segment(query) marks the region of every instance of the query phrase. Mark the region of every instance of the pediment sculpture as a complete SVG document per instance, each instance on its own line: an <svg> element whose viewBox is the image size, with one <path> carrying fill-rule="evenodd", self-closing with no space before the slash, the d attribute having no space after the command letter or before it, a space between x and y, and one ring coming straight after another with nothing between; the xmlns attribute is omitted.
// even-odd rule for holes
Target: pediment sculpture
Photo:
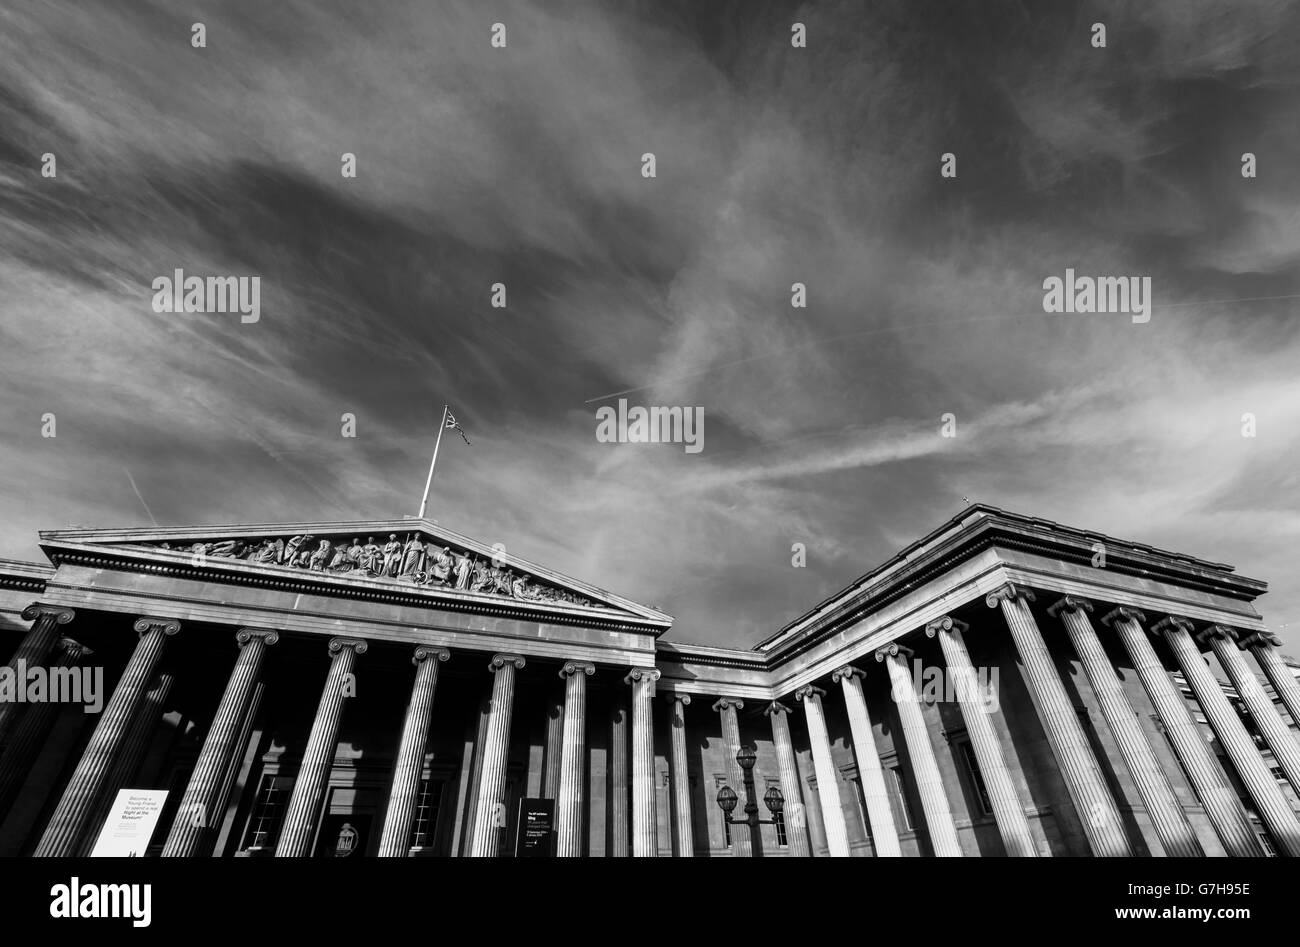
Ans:
<svg viewBox="0 0 1300 947"><path fill-rule="evenodd" d="M387 580L427 588L497 595L530 602L599 606L597 602L565 589L539 582L532 575L493 563L491 558L449 545L437 545L431 537L409 532L403 541L395 532L384 537L336 536L296 535L286 538L242 538L174 544L165 542L143 544L151 548L177 551L207 558L230 558L260 565L359 578Z"/></svg>

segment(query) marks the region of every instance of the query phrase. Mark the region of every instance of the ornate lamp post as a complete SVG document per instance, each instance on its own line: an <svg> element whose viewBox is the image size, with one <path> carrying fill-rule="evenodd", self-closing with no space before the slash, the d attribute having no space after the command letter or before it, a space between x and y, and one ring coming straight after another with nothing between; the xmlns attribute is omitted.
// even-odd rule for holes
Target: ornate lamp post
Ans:
<svg viewBox="0 0 1300 947"><path fill-rule="evenodd" d="M716 802L723 811L725 821L729 824L744 824L753 827L766 824L776 824L784 806L784 799L779 787L771 786L764 795L764 803L774 818L769 819L758 819L759 809L752 792L747 793L744 818L734 818L732 814L738 805L738 795L730 786L724 785L718 793ZM752 747L742 745L736 755L737 762L741 767L746 787L752 786L752 772L756 759L756 754Z"/></svg>

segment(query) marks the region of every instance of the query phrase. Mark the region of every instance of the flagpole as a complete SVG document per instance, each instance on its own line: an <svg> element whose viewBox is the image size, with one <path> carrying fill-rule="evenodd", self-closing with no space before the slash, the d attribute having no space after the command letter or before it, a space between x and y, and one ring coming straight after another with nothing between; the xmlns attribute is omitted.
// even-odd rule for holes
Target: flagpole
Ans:
<svg viewBox="0 0 1300 947"><path fill-rule="evenodd" d="M445 404L443 417L440 425L433 455L419 512L419 518L424 519L427 502L436 463L437 455L443 431L446 426L447 418L449 411L449 405Z"/></svg>

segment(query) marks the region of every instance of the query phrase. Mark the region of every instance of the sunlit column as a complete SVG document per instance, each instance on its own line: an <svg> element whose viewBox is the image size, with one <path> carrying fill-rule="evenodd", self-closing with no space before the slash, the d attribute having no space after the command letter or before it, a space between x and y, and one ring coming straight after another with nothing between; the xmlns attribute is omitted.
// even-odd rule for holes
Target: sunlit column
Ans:
<svg viewBox="0 0 1300 947"><path fill-rule="evenodd" d="M986 597L986 604L991 608L1000 607L1025 671L1031 695L1093 854L1099 857L1132 856L1133 850L1123 826L1118 807L1085 734L1028 604L1034 599L1032 592L1009 583Z"/></svg>
<svg viewBox="0 0 1300 947"><path fill-rule="evenodd" d="M684 712L691 699L689 694L673 693L668 695L671 702L670 725L671 747L671 780L674 800L673 823L678 857L693 857L694 853L691 807Z"/></svg>
<svg viewBox="0 0 1300 947"><path fill-rule="evenodd" d="M849 720L856 761L863 791L875 854L879 857L901 857L902 852L891 808L884 775L875 744L872 726L861 683L866 672L847 664L832 673L832 681L841 684Z"/></svg>
<svg viewBox="0 0 1300 947"><path fill-rule="evenodd" d="M633 857L657 857L657 827L652 709L656 682L662 674L657 668L633 668L623 680L632 685L632 768L633 772L632 799Z"/></svg>
<svg viewBox="0 0 1300 947"><path fill-rule="evenodd" d="M803 803L803 795L788 723L789 708L774 700L765 710L771 721L775 749L777 754L781 786L785 801L783 814L790 857L810 857L812 853L808 832L808 814Z"/></svg>
<svg viewBox="0 0 1300 947"><path fill-rule="evenodd" d="M496 857L499 852L502 828L506 825L505 782L516 670L525 667L525 658L517 654L498 654L493 656L488 668L494 675L493 687L476 808L470 851L470 857Z"/></svg>
<svg viewBox="0 0 1300 947"><path fill-rule="evenodd" d="M948 615L926 625L926 636L939 638L948 673L953 680L966 729L1007 855L1015 857L1036 857L1037 853L1024 808L1016 790L999 741L989 716L997 696L984 693L964 641L965 623Z"/></svg>
<svg viewBox="0 0 1300 947"><path fill-rule="evenodd" d="M794 698L803 703L811 748L817 779L817 792L820 803L830 857L850 857L850 852L846 828L838 788L838 777L832 761L829 738L821 702L825 691L813 685L808 685L795 692Z"/></svg>
<svg viewBox="0 0 1300 947"><path fill-rule="evenodd" d="M559 674L565 681L561 758L557 812L557 840L556 853L558 857L580 857L582 853L585 808L584 801L586 747L585 738L587 678L595 673L595 665L584 662L570 661L565 663Z"/></svg>
<svg viewBox="0 0 1300 947"><path fill-rule="evenodd" d="M422 777L440 663L449 659L451 653L447 649L421 645L416 647L411 661L417 668L405 718L394 771L393 781L378 852L380 857L408 857L418 802L420 781Z"/></svg>

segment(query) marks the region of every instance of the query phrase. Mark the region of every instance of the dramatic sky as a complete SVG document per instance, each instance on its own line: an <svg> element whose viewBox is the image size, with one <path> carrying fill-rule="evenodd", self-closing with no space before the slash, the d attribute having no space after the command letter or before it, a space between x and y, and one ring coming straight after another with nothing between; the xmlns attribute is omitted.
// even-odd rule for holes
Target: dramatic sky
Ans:
<svg viewBox="0 0 1300 947"><path fill-rule="evenodd" d="M14 2L0 9L0 556L38 558L37 529L388 518L416 512L442 404L449 401L473 443L444 438L430 515L451 528L666 611L678 618L673 639L751 645L975 500L1227 563L1272 585L1259 608L1297 654L1300 643L1300 8L1293 2L758 2L162 2ZM596 442L595 399L628 389L632 404L701 406L705 448ZM1121 314L1045 314L1042 281L1070 266L1081 274L1150 276L1156 305L1144 326ZM154 313L150 282L178 268L195 275L260 275L262 316ZM790 307L794 281L808 285L808 308ZM808 48L790 47L793 22L806 23ZM507 25L507 48L490 48L492 23ZM957 178L939 176L942 153L957 155ZM791 544L807 544L807 568L791 567ZM490 307L495 282L507 284L508 308ZM1106 23L1106 49L1092 47L1091 23ZM192 23L206 24L207 48L191 47ZM1256 154L1258 177L1242 178L1242 153ZM342 153L357 155L357 178L341 176ZM42 154L57 156L57 178L41 177ZM341 437L343 413L356 414L357 438ZM957 437L939 436L944 413L957 416ZM41 437L44 413L56 415L57 437ZM640 174L645 152L655 153L657 178ZM1241 436L1245 413L1256 416L1257 437Z"/></svg>

